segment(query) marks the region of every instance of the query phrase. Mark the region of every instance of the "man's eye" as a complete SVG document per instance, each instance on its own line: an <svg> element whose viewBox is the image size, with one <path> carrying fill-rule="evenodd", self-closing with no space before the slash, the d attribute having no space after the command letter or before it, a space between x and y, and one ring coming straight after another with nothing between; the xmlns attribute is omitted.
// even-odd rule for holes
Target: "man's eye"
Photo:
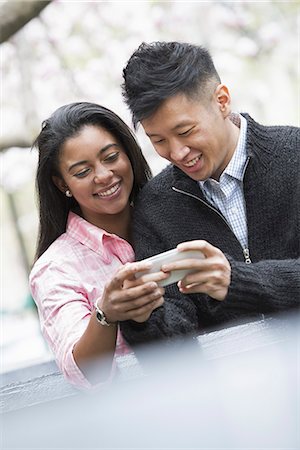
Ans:
<svg viewBox="0 0 300 450"><path fill-rule="evenodd" d="M73 175L78 178L82 178L86 176L90 171L90 169L86 168L88 169L85 169L75 174Z"/></svg>
<svg viewBox="0 0 300 450"><path fill-rule="evenodd" d="M111 153L104 158L104 161L107 162L111 162L115 161L118 157L119 156L119 152L115 152Z"/></svg>
<svg viewBox="0 0 300 450"><path fill-rule="evenodd" d="M163 142L164 140L165 139L160 139L153 142L155 144L159 144Z"/></svg>
<svg viewBox="0 0 300 450"><path fill-rule="evenodd" d="M181 133L179 133L179 136L184 136L188 134L192 129L192 128L189 129Z"/></svg>

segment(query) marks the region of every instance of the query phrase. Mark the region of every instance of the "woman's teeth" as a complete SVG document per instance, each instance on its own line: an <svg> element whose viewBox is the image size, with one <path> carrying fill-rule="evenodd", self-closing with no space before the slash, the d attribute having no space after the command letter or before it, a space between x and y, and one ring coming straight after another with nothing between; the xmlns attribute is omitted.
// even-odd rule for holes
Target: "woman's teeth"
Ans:
<svg viewBox="0 0 300 450"><path fill-rule="evenodd" d="M102 197L106 197L111 195L115 193L118 189L120 185L120 183L117 184L108 190L103 192L98 193L98 196Z"/></svg>

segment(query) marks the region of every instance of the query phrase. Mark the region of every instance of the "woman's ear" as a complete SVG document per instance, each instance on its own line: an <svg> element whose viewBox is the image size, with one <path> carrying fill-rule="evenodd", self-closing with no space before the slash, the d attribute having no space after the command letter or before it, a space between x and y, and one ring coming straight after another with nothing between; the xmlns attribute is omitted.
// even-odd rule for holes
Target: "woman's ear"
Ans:
<svg viewBox="0 0 300 450"><path fill-rule="evenodd" d="M68 188L68 186L67 186L62 178L58 176L54 176L53 174L52 179L53 182L59 190L64 194Z"/></svg>
<svg viewBox="0 0 300 450"><path fill-rule="evenodd" d="M227 117L231 112L231 99L229 91L227 87L223 84L219 84L216 89L215 92L215 97L221 111L224 117Z"/></svg>

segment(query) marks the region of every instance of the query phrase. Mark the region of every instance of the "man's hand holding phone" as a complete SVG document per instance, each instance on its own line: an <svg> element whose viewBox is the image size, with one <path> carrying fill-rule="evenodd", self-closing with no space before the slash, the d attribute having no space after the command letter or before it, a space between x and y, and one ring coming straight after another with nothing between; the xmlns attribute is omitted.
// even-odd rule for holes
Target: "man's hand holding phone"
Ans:
<svg viewBox="0 0 300 450"><path fill-rule="evenodd" d="M182 243L177 246L177 248L155 255L140 262L149 264L150 268L136 274L136 278L141 282L152 281L156 281L158 285L164 287L176 282L180 291L185 294L198 293L204 293L215 299L220 301L224 300L227 294L231 278L231 266L222 251L203 240L196 240ZM164 278L162 271L166 275Z"/></svg>
<svg viewBox="0 0 300 450"><path fill-rule="evenodd" d="M184 294L199 293L204 293L217 300L221 301L226 298L231 279L231 267L229 262L221 250L215 247L203 240L196 240L182 243L177 246L179 253L188 255L189 252L196 251L202 253L203 258L189 258L183 259L162 265L161 270L165 272L169 272L185 270L190 270L178 283L179 290Z"/></svg>
<svg viewBox="0 0 300 450"><path fill-rule="evenodd" d="M191 263L192 260L196 260L203 259L204 257L203 253L197 249L189 251L181 252L177 248L158 254L144 260L142 261L151 265L147 271L136 274L136 278L146 280L156 281L158 285L164 287L177 282L182 279L193 270ZM183 260L186 262L182 268L174 266L171 270L162 270L162 267L173 267L174 264L181 262ZM168 277L162 277L164 272Z"/></svg>

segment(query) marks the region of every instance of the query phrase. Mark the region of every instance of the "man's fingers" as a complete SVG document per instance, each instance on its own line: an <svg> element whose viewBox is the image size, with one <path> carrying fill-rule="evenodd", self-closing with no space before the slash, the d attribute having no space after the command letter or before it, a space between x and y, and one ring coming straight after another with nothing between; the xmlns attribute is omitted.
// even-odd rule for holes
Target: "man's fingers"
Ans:
<svg viewBox="0 0 300 450"><path fill-rule="evenodd" d="M177 248L180 252L183 251L197 250L201 251L204 255L206 257L211 257L217 254L217 255L222 254L221 250L220 250L204 240L195 240L193 241L189 241L178 244Z"/></svg>
<svg viewBox="0 0 300 450"><path fill-rule="evenodd" d="M204 270L208 267L210 263L205 259L202 259L189 258L177 261L167 264L162 265L162 270L167 273L169 273L175 270L185 270L189 269L194 270Z"/></svg>
<svg viewBox="0 0 300 450"><path fill-rule="evenodd" d="M178 282L178 287L180 291L184 294L202 293L208 295L216 300L220 301L224 300L227 294L227 287L220 285L213 286L208 283L198 283L190 284L185 286L180 282Z"/></svg>

